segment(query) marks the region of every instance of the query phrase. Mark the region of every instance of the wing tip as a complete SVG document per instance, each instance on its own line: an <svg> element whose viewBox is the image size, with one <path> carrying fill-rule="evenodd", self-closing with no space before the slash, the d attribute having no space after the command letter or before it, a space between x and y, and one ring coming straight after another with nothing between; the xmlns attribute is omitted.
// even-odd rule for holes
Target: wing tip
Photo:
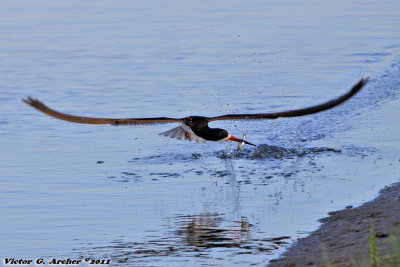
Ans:
<svg viewBox="0 0 400 267"><path fill-rule="evenodd" d="M367 84L369 82L370 78L371 77L367 76L362 78L361 79L359 83L363 86Z"/></svg>
<svg viewBox="0 0 400 267"><path fill-rule="evenodd" d="M359 90L360 89L368 83L370 78L367 76L362 78L361 78L359 82L354 86L354 88Z"/></svg>
<svg viewBox="0 0 400 267"><path fill-rule="evenodd" d="M37 99L30 96L26 96L28 97L22 99L22 102L27 104L35 108L39 108L37 107L42 106L45 105L40 101Z"/></svg>
<svg viewBox="0 0 400 267"><path fill-rule="evenodd" d="M21 99L21 101L29 105L31 105L31 104L34 100L32 97L28 96L25 98Z"/></svg>
<svg viewBox="0 0 400 267"><path fill-rule="evenodd" d="M362 78L361 78L358 83L355 84L352 88L347 95L348 95L348 99L349 98L359 92L369 81L369 77L367 76Z"/></svg>

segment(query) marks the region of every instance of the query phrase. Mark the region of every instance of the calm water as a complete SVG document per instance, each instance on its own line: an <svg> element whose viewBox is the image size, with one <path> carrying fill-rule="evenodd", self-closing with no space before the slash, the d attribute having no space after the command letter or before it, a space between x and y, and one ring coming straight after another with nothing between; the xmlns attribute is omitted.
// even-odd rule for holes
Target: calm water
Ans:
<svg viewBox="0 0 400 267"><path fill-rule="evenodd" d="M398 117L400 113L400 45L400 1L348 1L328 4L317 1L260 1L191 3L179 1L162 2L106 1L37 1L31 2L4 0L0 12L0 174L0 257L34 259L94 258L111 260L111 266L194 266L205 265L228 266L265 265L296 240L318 227L318 220L329 212L372 199L380 189L400 179L400 127ZM62 111L80 115L108 117L214 115L233 113L279 111L320 103L343 93L363 76L371 76L371 81L363 91L345 105L327 112L302 118L269 121L219 122L211 125L225 128L238 137L247 132L247 139L259 146L238 153L235 145L215 143L198 144L165 138L157 134L176 126L124 127L81 125L60 121L44 116L21 102L22 97L33 96Z"/></svg>

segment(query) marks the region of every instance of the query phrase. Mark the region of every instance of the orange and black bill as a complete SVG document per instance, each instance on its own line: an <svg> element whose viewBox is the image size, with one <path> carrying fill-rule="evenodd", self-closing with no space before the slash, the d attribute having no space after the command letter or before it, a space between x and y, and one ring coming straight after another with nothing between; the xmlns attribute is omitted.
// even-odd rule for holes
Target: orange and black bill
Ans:
<svg viewBox="0 0 400 267"><path fill-rule="evenodd" d="M228 140L239 142L239 143L244 142L246 144L253 145L251 146L256 146L256 145L246 141L242 139L236 138L238 137L231 136Z"/></svg>

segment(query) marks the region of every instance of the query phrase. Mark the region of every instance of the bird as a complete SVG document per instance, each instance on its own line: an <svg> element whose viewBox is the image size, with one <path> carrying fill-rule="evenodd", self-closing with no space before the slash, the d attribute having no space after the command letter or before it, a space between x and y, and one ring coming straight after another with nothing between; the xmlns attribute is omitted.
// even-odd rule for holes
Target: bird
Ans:
<svg viewBox="0 0 400 267"><path fill-rule="evenodd" d="M239 148L245 144L256 146L256 145L245 140L245 136L241 139L229 134L227 130L218 128L210 128L208 124L211 122L225 120L250 120L273 119L289 117L296 117L308 115L324 111L340 105L352 97L361 90L368 81L368 77L361 79L346 93L336 98L321 104L299 109L290 110L270 113L244 114L228 114L214 117L198 116L191 116L180 118L159 117L147 118L98 118L78 116L68 114L57 111L49 107L37 99L30 97L21 100L41 112L58 119L76 123L87 124L131 125L147 125L171 123L180 123L180 125L170 130L161 133L159 134L164 136L184 140L195 141L199 143L204 143L208 141L214 141L218 142L231 141L239 143Z"/></svg>

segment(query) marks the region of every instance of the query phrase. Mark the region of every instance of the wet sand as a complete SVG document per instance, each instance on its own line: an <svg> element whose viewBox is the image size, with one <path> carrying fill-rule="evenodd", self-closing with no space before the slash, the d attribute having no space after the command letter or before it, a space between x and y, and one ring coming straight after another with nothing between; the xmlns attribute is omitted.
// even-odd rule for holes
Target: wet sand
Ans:
<svg viewBox="0 0 400 267"><path fill-rule="evenodd" d="M359 207L355 208L350 207L342 211L331 212L330 216L321 220L322 224L320 228L309 236L300 240L277 260L272 260L268 266L272 267L279 266L326 266L328 262L332 266L365 266L369 258L369 244L370 222L372 219L375 230L375 234L378 244L380 257L392 253L394 244L393 238L399 238L400 234L400 183L397 183L383 189L378 197L372 201L366 203Z"/></svg>

